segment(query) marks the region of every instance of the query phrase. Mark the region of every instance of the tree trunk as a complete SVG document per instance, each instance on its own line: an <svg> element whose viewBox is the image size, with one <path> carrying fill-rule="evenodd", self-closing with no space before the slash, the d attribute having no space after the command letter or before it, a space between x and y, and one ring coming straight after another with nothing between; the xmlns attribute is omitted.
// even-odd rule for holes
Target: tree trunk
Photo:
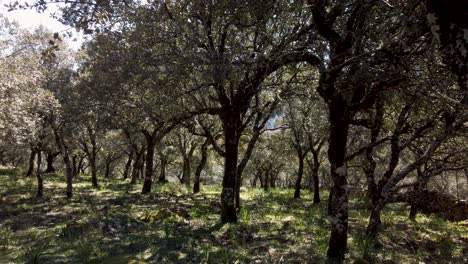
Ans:
<svg viewBox="0 0 468 264"><path fill-rule="evenodd" d="M151 134L150 135L148 131L145 131L144 133L147 145L146 164L146 169L145 173L143 186L142 190L142 194L147 194L151 192L152 185L153 167L154 152L156 144L155 143L155 136Z"/></svg>
<svg viewBox="0 0 468 264"><path fill-rule="evenodd" d="M270 187L272 188L276 188L276 184L275 182L278 175L277 173L273 173L275 174L271 174L270 177Z"/></svg>
<svg viewBox="0 0 468 264"><path fill-rule="evenodd" d="M133 152L132 150L129 154L129 156L125 166L123 176L123 180L126 180L128 177L131 166L132 161L133 157Z"/></svg>
<svg viewBox="0 0 468 264"><path fill-rule="evenodd" d="M166 175L166 170L167 164L168 162L166 157L161 156L160 159L160 173L158 178L158 182L161 183L165 183L167 182Z"/></svg>
<svg viewBox="0 0 468 264"><path fill-rule="evenodd" d="M93 187L97 188L99 187L97 177L97 171L96 158L93 154L88 157L91 169L92 183Z"/></svg>
<svg viewBox="0 0 468 264"><path fill-rule="evenodd" d="M333 191L332 187L329 191L328 201L327 206L327 213L330 217L332 214L332 203L333 195Z"/></svg>
<svg viewBox="0 0 468 264"><path fill-rule="evenodd" d="M261 171L257 171L257 172L254 176L254 178L252 182L252 187L256 188L257 186L257 182L259 178L261 183ZM261 187L263 186L260 183Z"/></svg>
<svg viewBox="0 0 468 264"><path fill-rule="evenodd" d="M138 175L140 171L140 163L142 162L142 158L143 148L141 150L136 153L135 162L134 160L133 167L131 177L131 184L136 184L137 180L139 175Z"/></svg>
<svg viewBox="0 0 468 264"><path fill-rule="evenodd" d="M66 194L68 199L72 198L73 194L73 186L72 188L73 180L73 170L71 161L69 156L68 153L65 153L63 157L66 169L65 170L67 185L67 189Z"/></svg>
<svg viewBox="0 0 468 264"><path fill-rule="evenodd" d="M107 161L106 159L105 166L105 172L104 176L107 180L110 176L110 171L111 173L110 169L111 161L109 158Z"/></svg>
<svg viewBox="0 0 468 264"><path fill-rule="evenodd" d="M268 181L269 183L269 177L270 173L269 170L266 170L264 173L263 182L261 177L261 184L263 184L264 191L268 191L269 187Z"/></svg>
<svg viewBox="0 0 468 264"><path fill-rule="evenodd" d="M415 221L417 214L418 209L416 205L414 204L412 204L410 209L409 218L410 220Z"/></svg>
<svg viewBox="0 0 468 264"><path fill-rule="evenodd" d="M73 177L76 177L77 173L78 173L77 168L77 159L76 155L73 155L72 158L72 169Z"/></svg>
<svg viewBox="0 0 468 264"><path fill-rule="evenodd" d="M328 155L331 171L331 177L333 181L331 203L332 220L331 221L331 232L327 254L329 262L333 262L342 263L347 249L348 212L348 204L349 194L347 178L347 170L345 161L349 124L345 107L346 103L341 100L336 100L329 104L329 109L330 131Z"/></svg>
<svg viewBox="0 0 468 264"><path fill-rule="evenodd" d="M191 162L189 157L184 157L183 160L183 167L181 183L186 185L190 185L191 179Z"/></svg>
<svg viewBox="0 0 468 264"><path fill-rule="evenodd" d="M224 166L224 173L222 185L221 202L221 219L222 223L237 222L236 210L234 204L237 172L238 146L240 137L237 130L241 123L240 118L240 113L234 113L226 111L223 117L224 138L225 150L226 152Z"/></svg>
<svg viewBox="0 0 468 264"><path fill-rule="evenodd" d="M252 155L255 145L259 138L261 134L260 129L255 131L253 135L249 141L247 148L242 159L238 165L237 171L236 184L236 192L235 196L236 208L240 208L240 189L242 182L242 175L245 168Z"/></svg>
<svg viewBox="0 0 468 264"><path fill-rule="evenodd" d="M46 162L46 168L45 173L51 173L55 172L55 169L53 165L54 161L54 160L60 153L61 152L57 152L55 153L47 153Z"/></svg>
<svg viewBox="0 0 468 264"><path fill-rule="evenodd" d="M68 147L65 142L62 135L60 135L60 133L57 128L54 128L54 133L57 145L61 152L63 156L63 160L65 165L65 173L67 185L66 191L66 195L68 199L72 198L73 194L73 170L72 163L70 159L69 154Z"/></svg>
<svg viewBox="0 0 468 264"><path fill-rule="evenodd" d="M316 204L320 203L319 183L319 178L318 174L320 166L320 165L317 152L313 151L312 153L313 157L313 162L314 162L312 171L313 185L314 194L313 203Z"/></svg>
<svg viewBox="0 0 468 264"><path fill-rule="evenodd" d="M376 237L378 230L379 227L381 223L381 217L380 219L382 209L384 208L385 202L380 199L373 205L368 225L366 231L366 236L370 239L372 239Z"/></svg>
<svg viewBox="0 0 468 264"><path fill-rule="evenodd" d="M87 157L83 155L84 156L81 156L78 162L77 169L76 174L77 172L77 176L80 172L81 173L83 174L84 160Z"/></svg>
<svg viewBox="0 0 468 264"><path fill-rule="evenodd" d="M296 181L295 186L294 198L296 199L300 198L301 184L303 175L304 161L305 155L301 152L303 151L298 151L299 164L298 171L298 176Z"/></svg>
<svg viewBox="0 0 468 264"><path fill-rule="evenodd" d="M140 179L144 179L145 173L145 164L146 158L145 151L142 155L141 161L139 165L140 166L139 169L139 173L138 175Z"/></svg>
<svg viewBox="0 0 468 264"><path fill-rule="evenodd" d="M37 152L35 148L31 147L31 151L29 159L29 165L28 170L26 175L27 177L31 177L34 172L34 162Z"/></svg>
<svg viewBox="0 0 468 264"><path fill-rule="evenodd" d="M44 190L43 181L43 176L41 172L42 155L40 150L38 150L37 153L37 172L36 172L38 187L37 192L37 196L38 198L43 197L43 188Z"/></svg>
<svg viewBox="0 0 468 264"><path fill-rule="evenodd" d="M207 140L201 147L201 154L202 154L200 162L197 167L195 173L194 181L193 192L194 194L199 193L200 189L200 177L203 170L206 164L208 153L208 148L209 140Z"/></svg>

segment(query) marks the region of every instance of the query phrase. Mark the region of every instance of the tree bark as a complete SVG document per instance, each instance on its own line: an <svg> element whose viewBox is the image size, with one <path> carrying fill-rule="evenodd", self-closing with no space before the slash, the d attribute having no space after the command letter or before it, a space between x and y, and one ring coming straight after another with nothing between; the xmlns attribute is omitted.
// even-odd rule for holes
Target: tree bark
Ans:
<svg viewBox="0 0 468 264"><path fill-rule="evenodd" d="M332 220L331 221L331 232L327 254L329 261L339 263L343 262L347 247L348 213L348 204L349 194L347 178L347 170L345 161L349 124L349 120L346 114L346 103L341 100L336 98L329 106L330 136L328 154L331 170L331 176L333 181L331 203Z"/></svg>
<svg viewBox="0 0 468 264"><path fill-rule="evenodd" d="M240 112L227 110L223 117L224 138L225 150L226 152L224 166L224 173L222 185L221 202L221 219L222 223L237 222L236 210L234 204L235 193L237 173L238 145L240 136L237 130L241 123Z"/></svg>

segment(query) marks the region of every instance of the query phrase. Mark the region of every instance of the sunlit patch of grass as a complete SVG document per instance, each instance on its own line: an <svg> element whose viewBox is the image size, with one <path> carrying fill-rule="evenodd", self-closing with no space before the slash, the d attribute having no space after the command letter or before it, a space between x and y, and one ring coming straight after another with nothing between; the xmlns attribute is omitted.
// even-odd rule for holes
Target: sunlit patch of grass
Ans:
<svg viewBox="0 0 468 264"><path fill-rule="evenodd" d="M39 255L39 259L46 263L216 263L230 262L289 263L323 263L328 247L330 222L327 212L327 191L321 192L322 202L316 205L312 203L312 194L307 190L302 190L300 199L293 199L294 190L275 188L267 191L257 188L241 188L241 208L238 213L238 224L221 225L219 216L220 186L202 185L200 194L192 195L191 188L173 183L161 185L154 182L152 195L141 195L141 183L133 185L126 181L99 178L100 188L92 188L90 176L81 175L74 180L74 196L70 201L65 198L65 178L61 173L45 175L45 199L40 200L34 199L36 184L35 179L28 179L13 170L0 176L0 200L3 211L8 212L7 218L0 218L0 236L10 239L0 240L0 259L15 263L25 263L26 248L31 248L31 256ZM407 219L407 207L400 204L389 205L382 214L383 225L378 240L380 247L370 247L360 236L364 233L369 216L366 199L360 196L350 198L349 256L347 261L365 260L369 263L381 263L385 261L396 263L414 263L415 259L426 263L432 258L440 262L462 263L468 232L466 224L449 223L439 218L419 215L414 223ZM35 245L45 237L49 248L42 250ZM77 231L70 237L63 236L64 230ZM148 221L143 219L146 212Z"/></svg>

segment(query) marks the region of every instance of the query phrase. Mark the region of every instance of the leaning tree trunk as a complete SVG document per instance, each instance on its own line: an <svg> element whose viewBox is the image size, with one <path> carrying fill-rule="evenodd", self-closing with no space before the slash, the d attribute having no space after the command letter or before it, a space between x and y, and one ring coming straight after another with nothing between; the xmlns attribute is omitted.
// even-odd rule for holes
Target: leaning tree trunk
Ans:
<svg viewBox="0 0 468 264"><path fill-rule="evenodd" d="M247 148L242 159L238 165L237 172L236 182L235 195L235 202L236 208L240 208L240 188L242 184L242 175L245 168L252 155L255 145L259 138L261 134L260 129L256 130L251 138L248 143Z"/></svg>
<svg viewBox="0 0 468 264"><path fill-rule="evenodd" d="M331 213L332 218L331 225L331 232L327 254L329 261L342 263L347 249L348 212L348 204L349 194L347 178L347 170L345 160L347 141L348 136L349 124L346 114L345 103L341 100L337 100L329 104L329 109L330 131L328 155L331 171L331 177L333 181L331 203Z"/></svg>
<svg viewBox="0 0 468 264"><path fill-rule="evenodd" d="M237 170L238 149L239 139L240 137L237 130L241 123L240 118L240 112L234 113L227 111L226 112L223 117L224 138L225 150L226 152L224 166L224 172L222 185L221 202L221 219L222 223L237 222L236 210L234 204Z"/></svg>
<svg viewBox="0 0 468 264"><path fill-rule="evenodd" d="M40 150L38 150L37 153L37 170L36 174L38 187L37 192L37 197L43 197L43 191L44 187L43 180L43 176L41 172L42 155Z"/></svg>
<svg viewBox="0 0 468 264"><path fill-rule="evenodd" d="M31 147L31 151L29 159L29 165L28 170L26 175L27 177L31 177L34 172L34 162L37 152L35 148Z"/></svg>
<svg viewBox="0 0 468 264"><path fill-rule="evenodd" d="M298 176L296 181L295 186L294 198L296 199L300 198L301 184L303 176L304 165L304 161L305 155L301 152L303 151L298 151L299 164L298 171Z"/></svg>
<svg viewBox="0 0 468 264"><path fill-rule="evenodd" d="M369 220L368 225L366 231L366 236L371 239L375 238L377 234L379 228L381 224L381 213L385 205L385 202L381 199L377 200L372 206L371 214Z"/></svg>
<svg viewBox="0 0 468 264"><path fill-rule="evenodd" d="M195 172L194 181L193 192L194 194L199 193L200 189L200 177L203 170L205 166L207 161L208 147L209 141L207 140L201 147L201 152L202 156L200 162L197 167Z"/></svg>
<svg viewBox="0 0 468 264"><path fill-rule="evenodd" d="M146 163L146 167L143 186L142 190L142 194L147 194L151 192L152 185L153 167L153 162L156 143L155 140L155 136L146 131L144 132L147 145Z"/></svg>
<svg viewBox="0 0 468 264"><path fill-rule="evenodd" d="M131 166L132 161L133 157L133 152L132 150L129 154L129 156L125 166L123 176L123 180L126 180L128 177Z"/></svg>

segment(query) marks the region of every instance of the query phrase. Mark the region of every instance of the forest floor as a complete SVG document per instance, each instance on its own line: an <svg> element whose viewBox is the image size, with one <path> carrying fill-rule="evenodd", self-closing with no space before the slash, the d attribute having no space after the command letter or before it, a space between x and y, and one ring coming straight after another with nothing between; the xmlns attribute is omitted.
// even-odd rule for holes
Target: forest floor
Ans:
<svg viewBox="0 0 468 264"><path fill-rule="evenodd" d="M121 180L102 180L100 189L91 188L89 176L79 176L74 182L74 196L70 201L65 198L65 181L63 176L52 174L45 176L45 198L35 199L36 183L34 178L28 179L13 170L0 169L0 263L216 263L324 263L326 254L329 231L329 219L326 212L326 192L322 194L322 203L314 206L309 191L304 190L302 199L292 200L293 190L277 189L266 191L259 189L243 189L241 198L243 205L239 213L239 223L222 225L219 219L219 187L203 186L200 194L192 195L186 187L174 184L156 185L152 194L143 196L139 193L141 185L133 185ZM349 252L345 263L468 263L468 222L451 223L435 217L418 216L416 223L407 219L408 207L402 204L395 204L388 207L382 215L383 227L376 246L366 243L363 235L369 215L364 199L352 197L350 204Z"/></svg>

